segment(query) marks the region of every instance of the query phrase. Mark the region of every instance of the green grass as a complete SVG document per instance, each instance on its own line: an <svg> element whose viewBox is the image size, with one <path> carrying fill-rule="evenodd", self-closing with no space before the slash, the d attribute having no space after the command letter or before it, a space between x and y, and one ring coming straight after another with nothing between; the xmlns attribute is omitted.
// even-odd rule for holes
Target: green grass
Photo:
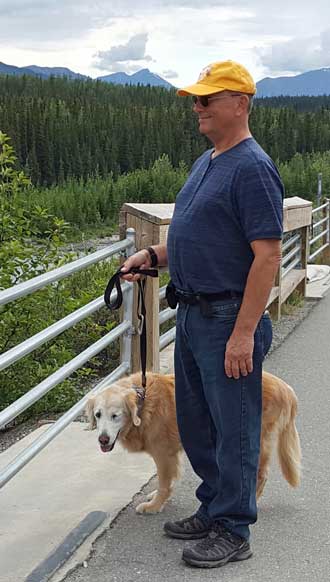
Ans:
<svg viewBox="0 0 330 582"><path fill-rule="evenodd" d="M281 310L281 314L284 315L293 315L297 308L303 307L304 303L304 298L302 294L297 290L294 290L292 294L289 297L282 305Z"/></svg>

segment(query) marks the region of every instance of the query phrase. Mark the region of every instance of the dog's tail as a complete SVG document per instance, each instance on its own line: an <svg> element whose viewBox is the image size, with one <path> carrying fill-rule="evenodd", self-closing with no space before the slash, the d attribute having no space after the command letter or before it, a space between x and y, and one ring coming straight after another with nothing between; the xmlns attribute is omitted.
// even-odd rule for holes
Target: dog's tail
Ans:
<svg viewBox="0 0 330 582"><path fill-rule="evenodd" d="M296 487L300 484L301 472L301 449L299 435L295 424L295 420L297 413L297 399L295 394L291 387L287 386L290 390L290 396L291 406L288 414L282 416L279 431L277 447L278 451L278 456L282 473L284 477L292 487Z"/></svg>

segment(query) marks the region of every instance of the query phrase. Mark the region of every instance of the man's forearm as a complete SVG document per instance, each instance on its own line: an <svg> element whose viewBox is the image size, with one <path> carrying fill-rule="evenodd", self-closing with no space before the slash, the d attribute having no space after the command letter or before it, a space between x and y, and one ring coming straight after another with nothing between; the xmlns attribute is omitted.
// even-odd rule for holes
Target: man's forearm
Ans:
<svg viewBox="0 0 330 582"><path fill-rule="evenodd" d="M255 257L250 269L244 293L243 300L235 326L234 333L244 333L253 334L262 315L265 309L280 263L279 257Z"/></svg>

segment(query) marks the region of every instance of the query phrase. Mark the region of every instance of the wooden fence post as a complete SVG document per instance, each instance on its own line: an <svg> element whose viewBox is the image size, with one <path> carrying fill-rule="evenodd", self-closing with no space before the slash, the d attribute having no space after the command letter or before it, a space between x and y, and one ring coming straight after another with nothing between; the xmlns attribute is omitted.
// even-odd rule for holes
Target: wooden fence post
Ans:
<svg viewBox="0 0 330 582"><path fill-rule="evenodd" d="M304 297L306 296L307 278L307 267L309 255L309 239L310 227L311 226L307 225L301 228L301 269L305 270L305 275L301 282L298 284L297 289Z"/></svg>
<svg viewBox="0 0 330 582"><path fill-rule="evenodd" d="M305 297L307 274L307 264L309 253L309 228L312 218L312 202L302 199L298 197L284 198L283 233L300 231L301 235L301 254L300 267L292 269L287 273L283 275L282 264L281 265L276 278L275 285L272 290L268 302L268 308L272 316L275 320L279 320L281 316L281 306L296 288L298 287Z"/></svg>
<svg viewBox="0 0 330 582"><path fill-rule="evenodd" d="M282 274L282 262L281 262L277 273L275 279L275 283L270 295L268 303L268 309L270 313L272 319L276 321L280 320L281 314L281 296ZM275 294L275 298L273 300L272 298Z"/></svg>
<svg viewBox="0 0 330 582"><path fill-rule="evenodd" d="M135 228L136 238L136 248L139 250L148 246L166 243L168 225L170 224L174 208L174 204L131 204L127 203L122 206L120 217L120 239L125 238L126 229L130 227ZM155 372L159 372L159 279L148 277L146 279L145 295L147 330L147 370ZM141 370L140 357L139 335L135 333L132 339L132 373ZM136 331L138 327L137 310L137 287L135 284L133 310L133 325Z"/></svg>

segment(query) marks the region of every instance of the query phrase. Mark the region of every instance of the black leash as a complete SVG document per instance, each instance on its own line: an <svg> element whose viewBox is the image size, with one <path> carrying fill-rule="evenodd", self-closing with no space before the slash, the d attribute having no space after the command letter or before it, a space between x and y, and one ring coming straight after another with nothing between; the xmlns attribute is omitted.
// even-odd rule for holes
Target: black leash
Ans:
<svg viewBox="0 0 330 582"><path fill-rule="evenodd" d="M138 279L138 299L137 314L139 321L139 325L138 332L140 336L140 353L142 377L142 388L135 387L139 399L143 401L145 397L146 379L146 365L147 351L146 328L146 316L145 297L144 299L146 279ZM110 279L107 285L104 295L104 300L107 307L112 311L118 309L122 304L123 297L121 288L120 279L122 275L131 274L137 274L154 277L158 277L158 269L147 269L131 268L130 270L123 272L119 268ZM116 287L117 293L117 297L115 301L111 302L110 298L114 287Z"/></svg>

